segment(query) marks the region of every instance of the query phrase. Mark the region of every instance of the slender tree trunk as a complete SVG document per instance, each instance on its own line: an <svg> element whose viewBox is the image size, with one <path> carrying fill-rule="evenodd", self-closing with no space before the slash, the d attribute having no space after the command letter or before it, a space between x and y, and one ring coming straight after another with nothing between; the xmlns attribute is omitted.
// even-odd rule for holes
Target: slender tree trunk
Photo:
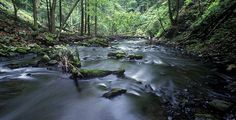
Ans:
<svg viewBox="0 0 236 120"><path fill-rule="evenodd" d="M89 0L87 0L88 5L87 6L88 9L86 10L88 11L87 18L87 23L88 35L92 34L90 32L90 16L89 11L90 13L90 9L89 6L90 8Z"/></svg>
<svg viewBox="0 0 236 120"><path fill-rule="evenodd" d="M16 21L17 19L17 15L18 17L17 12L18 14L18 9L16 5L16 1L15 0L11 0L13 5L14 11L14 15Z"/></svg>
<svg viewBox="0 0 236 120"><path fill-rule="evenodd" d="M38 7L40 3L40 0L33 0L33 13L34 23L34 27L37 31L38 27L38 21L37 23L38 19L37 15L38 13Z"/></svg>
<svg viewBox="0 0 236 120"><path fill-rule="evenodd" d="M85 35L84 34L84 0L81 0L81 36Z"/></svg>
<svg viewBox="0 0 236 120"><path fill-rule="evenodd" d="M162 19L158 19L160 23L161 27L162 28L165 33L166 31L161 20Z"/></svg>
<svg viewBox="0 0 236 120"><path fill-rule="evenodd" d="M85 18L84 22L85 21L84 27L84 31L86 35L87 33L87 0L84 0L85 3L84 12L85 10L84 15L84 20Z"/></svg>
<svg viewBox="0 0 236 120"><path fill-rule="evenodd" d="M55 33L56 30L55 21L56 23L55 18L55 13L57 0L53 0L52 2L51 9L51 16L50 14L51 18L51 32L54 33Z"/></svg>
<svg viewBox="0 0 236 120"><path fill-rule="evenodd" d="M174 22L173 17L172 9L171 6L172 8L171 4L171 0L168 0L168 8L169 18L172 25L173 25L173 20Z"/></svg>
<svg viewBox="0 0 236 120"><path fill-rule="evenodd" d="M50 21L51 23L50 16L50 11L49 4L50 4L48 0L46 0L47 13L48 23L48 31L51 31L51 24Z"/></svg>
<svg viewBox="0 0 236 120"><path fill-rule="evenodd" d="M60 28L62 24L62 0L59 0L59 16Z"/></svg>
<svg viewBox="0 0 236 120"><path fill-rule="evenodd" d="M95 0L95 31L94 29L95 33L95 36L97 36L97 8L98 7L97 3L98 5L97 0Z"/></svg>
<svg viewBox="0 0 236 120"><path fill-rule="evenodd" d="M179 0L176 0L176 6L171 5L171 0L168 0L168 8L169 18L171 22L171 25L175 27L177 26L179 14L179 10L180 4ZM175 10L174 12L176 13L175 17L172 9L172 7L175 7L174 11Z"/></svg>
<svg viewBox="0 0 236 120"><path fill-rule="evenodd" d="M65 20L64 20L62 25L61 26L57 35L57 38L59 38L62 30L64 27L67 21L70 17L75 8L79 2L81 0L77 0L76 2L71 9L68 15L67 15Z"/></svg>

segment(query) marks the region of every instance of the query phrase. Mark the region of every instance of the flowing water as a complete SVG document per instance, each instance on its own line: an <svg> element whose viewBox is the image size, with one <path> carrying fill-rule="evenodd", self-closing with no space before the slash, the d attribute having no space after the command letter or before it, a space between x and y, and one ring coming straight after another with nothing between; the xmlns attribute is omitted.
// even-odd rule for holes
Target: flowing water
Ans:
<svg viewBox="0 0 236 120"><path fill-rule="evenodd" d="M183 111L178 111L183 104L205 100L206 96L215 97L224 97L226 100L228 96L211 90L204 82L222 78L216 76L214 72L210 70L200 63L190 59L182 57L177 51L168 49L160 46L152 46L145 44L148 41L141 39L134 40L125 40L112 43L112 47L107 48L93 47L84 47L72 46L72 48L79 50L83 69L93 69L112 70L125 69L125 77L118 77L114 75L103 77L84 80L79 80L79 84L81 91L78 91L75 86L73 80L70 79L68 74L61 72L60 68L51 69L34 67L28 67L13 69L6 67L7 64L37 61L37 57L30 55L21 59L3 60L0 64L0 120L161 120L172 119L173 114L190 114L190 119L196 111L196 109L204 109L204 105L194 109L194 106L189 106ZM131 60L123 59L117 60L106 57L109 52L118 51L125 51L128 54L141 54L145 57L141 60ZM112 99L108 99L101 97L106 91L105 86L109 89L114 88L122 88L127 89L127 93Z"/></svg>

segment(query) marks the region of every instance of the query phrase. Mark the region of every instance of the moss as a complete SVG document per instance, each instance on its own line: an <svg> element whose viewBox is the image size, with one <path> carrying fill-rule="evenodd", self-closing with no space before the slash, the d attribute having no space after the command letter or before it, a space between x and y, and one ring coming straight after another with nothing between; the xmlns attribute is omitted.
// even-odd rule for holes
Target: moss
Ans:
<svg viewBox="0 0 236 120"><path fill-rule="evenodd" d="M82 75L78 77L83 78L91 78L98 77L102 77L112 74L114 74L120 77L124 75L125 70L121 69L116 71L102 70L93 69L93 70L84 69L80 69L79 72L79 73Z"/></svg>
<svg viewBox="0 0 236 120"><path fill-rule="evenodd" d="M33 44L29 44L28 47L30 47L30 52L34 53L41 54L43 53L44 49L39 46L39 45L35 43Z"/></svg>
<svg viewBox="0 0 236 120"><path fill-rule="evenodd" d="M101 47L108 47L109 45L109 41L107 39L99 38L94 38L87 40L82 44L85 46Z"/></svg>
<svg viewBox="0 0 236 120"><path fill-rule="evenodd" d="M191 44L187 46L187 51L197 53L201 53L206 49L206 45L203 43L199 43L201 42L197 43Z"/></svg>
<svg viewBox="0 0 236 120"><path fill-rule="evenodd" d="M80 72L82 76L81 77L87 78L98 77L102 77L112 74L112 71L100 70L90 70L82 69L78 71Z"/></svg>
<svg viewBox="0 0 236 120"><path fill-rule="evenodd" d="M46 63L50 61L51 60L49 56L48 55L44 55L41 59L40 61Z"/></svg>
<svg viewBox="0 0 236 120"><path fill-rule="evenodd" d="M108 54L108 57L116 58L117 59L121 59L125 57L126 57L126 53L122 51L116 51L118 52L113 52Z"/></svg>
<svg viewBox="0 0 236 120"><path fill-rule="evenodd" d="M18 47L16 50L16 52L23 54L26 54L28 50L28 48L26 47Z"/></svg>
<svg viewBox="0 0 236 120"><path fill-rule="evenodd" d="M55 38L56 38L56 35L55 34L51 34L51 33L46 32L44 33L43 34L43 40L44 44L49 45L54 45L55 43L56 42L57 42Z"/></svg>

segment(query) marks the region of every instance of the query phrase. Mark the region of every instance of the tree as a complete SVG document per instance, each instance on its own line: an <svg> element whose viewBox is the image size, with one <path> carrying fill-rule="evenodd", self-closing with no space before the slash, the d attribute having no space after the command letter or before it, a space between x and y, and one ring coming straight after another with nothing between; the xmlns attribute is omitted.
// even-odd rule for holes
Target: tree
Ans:
<svg viewBox="0 0 236 120"><path fill-rule="evenodd" d="M60 28L62 25L62 0L59 0L59 16Z"/></svg>
<svg viewBox="0 0 236 120"><path fill-rule="evenodd" d="M81 26L80 30L81 28L81 36L85 35L84 34L84 0L81 0L81 23L80 28Z"/></svg>
<svg viewBox="0 0 236 120"><path fill-rule="evenodd" d="M34 23L34 27L37 31L38 25L38 16L37 18L39 3L40 5L40 0L33 0L33 13Z"/></svg>
<svg viewBox="0 0 236 120"><path fill-rule="evenodd" d="M168 0L168 6L169 12L168 10L169 16L169 17L172 27L177 27L178 20L179 14L180 1L178 0L172 1L171 3L171 0Z"/></svg>
<svg viewBox="0 0 236 120"><path fill-rule="evenodd" d="M62 30L64 27L67 21L70 17L75 8L79 2L81 0L77 0L75 4L74 4L66 18L63 22L61 26L60 27L59 31L57 35L57 38L59 38Z"/></svg>
<svg viewBox="0 0 236 120"><path fill-rule="evenodd" d="M19 8L18 6L19 2L18 0L11 0L13 5L14 11L14 16L16 20L17 18L18 15L17 15Z"/></svg>
<svg viewBox="0 0 236 120"><path fill-rule="evenodd" d="M51 31L51 22L50 18L51 20L50 15L50 1L46 0L46 7L47 11L48 25L48 30Z"/></svg>
<svg viewBox="0 0 236 120"><path fill-rule="evenodd" d="M51 24L51 31L49 32L55 33L56 29L56 25L54 24L56 24L55 15L56 6L57 0L52 0L52 3L50 12L50 16L51 20L50 18L51 22L50 20Z"/></svg>
<svg viewBox="0 0 236 120"><path fill-rule="evenodd" d="M97 11L98 6L98 2L99 1L95 0L95 10L94 8L95 14L95 18L94 16L95 20L94 19L95 23L94 34L94 36L97 36L97 25L98 27L97 22L98 22L97 18L98 10Z"/></svg>
<svg viewBox="0 0 236 120"><path fill-rule="evenodd" d="M86 20L87 24L88 35L92 34L90 32L90 3L89 2L91 1L87 0L87 22Z"/></svg>

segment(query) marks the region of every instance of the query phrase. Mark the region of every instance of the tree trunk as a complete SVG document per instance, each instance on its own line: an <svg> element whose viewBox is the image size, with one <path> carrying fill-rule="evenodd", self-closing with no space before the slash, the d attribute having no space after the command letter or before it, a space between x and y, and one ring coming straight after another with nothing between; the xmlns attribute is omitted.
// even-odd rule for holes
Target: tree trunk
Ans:
<svg viewBox="0 0 236 120"><path fill-rule="evenodd" d="M90 8L89 0L87 0L87 4L88 2L87 7L88 8L87 11L88 11L87 18L87 23L88 35L92 34L90 32L90 16L89 11L90 13L90 9L89 6Z"/></svg>
<svg viewBox="0 0 236 120"><path fill-rule="evenodd" d="M171 5L171 0L168 0L168 9L169 17L172 27L177 27L178 20L179 14L180 4L179 0L174 1L177 2L175 4L177 5L173 6L175 5ZM174 7L173 9L172 11L172 7ZM176 13L175 15L173 14ZM174 10L176 11L173 11Z"/></svg>
<svg viewBox="0 0 236 120"><path fill-rule="evenodd" d="M51 25L50 20L51 22L50 17L50 11L49 4L50 4L48 0L46 0L47 13L48 25L48 31L51 31Z"/></svg>
<svg viewBox="0 0 236 120"><path fill-rule="evenodd" d="M59 16L60 28L62 24L62 0L59 0Z"/></svg>
<svg viewBox="0 0 236 120"><path fill-rule="evenodd" d="M94 35L97 36L97 7L98 7L97 3L98 5L97 0L95 0L95 31L94 29L95 33Z"/></svg>
<svg viewBox="0 0 236 120"><path fill-rule="evenodd" d="M51 9L51 16L50 14L51 18L51 33L55 33L56 30L55 21L56 23L55 18L55 13L57 0L53 0L52 2Z"/></svg>
<svg viewBox="0 0 236 120"><path fill-rule="evenodd" d="M40 0L33 0L33 11L34 25L34 29L36 29L37 31L38 27L38 21L37 23L38 19L37 15L38 13L38 7L40 3Z"/></svg>
<svg viewBox="0 0 236 120"><path fill-rule="evenodd" d="M163 29L164 32L166 32L166 31L161 20L162 19L158 19L162 29Z"/></svg>
<svg viewBox="0 0 236 120"><path fill-rule="evenodd" d="M84 0L81 0L81 27L80 25L81 29L81 36L85 35L84 34Z"/></svg>
<svg viewBox="0 0 236 120"><path fill-rule="evenodd" d="M84 7L85 5L84 12L85 10L84 15L84 20L85 18L84 22L85 21L84 27L84 31L86 35L87 33L87 0L84 0L85 4Z"/></svg>
<svg viewBox="0 0 236 120"><path fill-rule="evenodd" d="M172 25L174 20L173 19L173 15L171 7L171 2L172 1L168 0L168 8L169 18Z"/></svg>
<svg viewBox="0 0 236 120"><path fill-rule="evenodd" d="M17 19L17 18L18 14L17 16L18 9L16 5L16 1L14 0L12 0L12 2L14 10L14 16L16 21Z"/></svg>
<svg viewBox="0 0 236 120"><path fill-rule="evenodd" d="M59 38L62 30L64 27L67 21L70 17L70 16L75 8L79 2L81 0L77 0L75 4L73 6L69 13L66 17L66 18L63 22L63 23L60 27L59 31L57 35L57 38Z"/></svg>

